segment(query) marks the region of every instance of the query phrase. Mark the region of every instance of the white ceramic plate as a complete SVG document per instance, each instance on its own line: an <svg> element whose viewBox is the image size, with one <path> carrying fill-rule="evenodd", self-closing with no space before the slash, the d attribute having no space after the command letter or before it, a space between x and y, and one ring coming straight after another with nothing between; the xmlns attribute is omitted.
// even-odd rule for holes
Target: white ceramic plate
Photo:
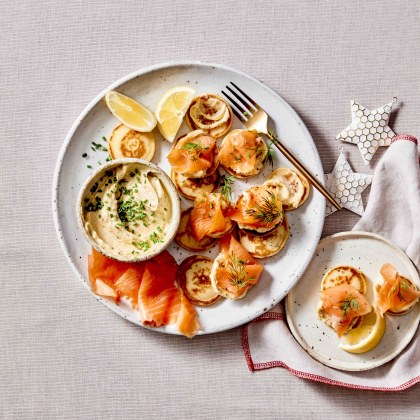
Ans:
<svg viewBox="0 0 420 420"><path fill-rule="evenodd" d="M241 72L224 66L195 62L176 62L163 64L147 68L125 77L111 85L91 102L76 120L68 134L58 158L53 187L53 207L55 224L61 244L70 264L85 286L89 288L87 273L87 257L90 247L78 229L76 215L76 201L80 188L93 170L86 166L98 167L98 161L104 164L107 152L91 152L91 142L102 143L102 136L108 137L118 122L109 111L102 99L108 90L116 90L138 100L150 109L154 110L162 94L170 88L182 85L190 85L199 94L211 92L220 93L227 83L234 82L257 101L273 119L271 126L283 141L323 183L323 170L317 150L307 129L297 114L279 95L257 80ZM281 300L301 276L312 257L320 237L324 220L325 200L318 192L312 192L307 202L298 210L287 213L292 236L281 253L264 261L265 270L258 284L241 301L230 301L223 299L211 307L198 309L201 328L200 334L212 333L229 329L247 322L268 310ZM154 130L157 142L155 155L152 161L169 173L169 164L166 158L170 145ZM98 298L107 306L121 316L140 325L138 315L125 303L117 304ZM235 196L246 187L260 183L272 170L268 164L261 175L246 182L239 181L235 183ZM172 244L168 249L178 262L192 254ZM277 166L291 166L286 160L278 155ZM174 326L168 326L158 331L169 333L177 333ZM219 251L217 246L204 254L214 258ZM184 198L181 203L183 209L193 204ZM241 123L235 119L233 128L241 128ZM188 132L185 123L178 134ZM88 158L81 157L88 152Z"/></svg>
<svg viewBox="0 0 420 420"><path fill-rule="evenodd" d="M419 276L413 264L404 252L383 237L375 234L364 232L343 232L322 239L318 246L314 257L298 284L292 290L286 300L286 314L289 326L295 338L304 349L315 359L326 365L340 370L359 371L371 369L382 365L396 357L410 342L416 332L420 318L420 304L406 315L400 316L393 316L385 315L386 323L386 332L379 345L369 352L362 354L354 354L348 353L338 347L339 340L335 332L317 318L317 307L321 281L325 273L332 268L339 265L350 265L360 269L368 277L368 291L366 295L369 302L373 303L373 284L380 275L380 268L385 263L392 263L401 275L406 276L420 287Z"/></svg>

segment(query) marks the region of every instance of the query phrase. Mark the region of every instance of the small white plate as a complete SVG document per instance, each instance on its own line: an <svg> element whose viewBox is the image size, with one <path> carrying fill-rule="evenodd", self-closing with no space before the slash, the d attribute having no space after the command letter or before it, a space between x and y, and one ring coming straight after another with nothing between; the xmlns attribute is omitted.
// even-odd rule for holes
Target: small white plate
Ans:
<svg viewBox="0 0 420 420"><path fill-rule="evenodd" d="M101 140L102 136L108 137L119 121L110 113L102 98L108 90L116 90L139 101L153 111L163 93L176 86L189 85L195 89L197 95L210 92L219 93L230 82L234 82L250 95L265 109L272 119L270 124L288 148L323 182L323 170L319 156L310 134L297 114L278 94L256 79L229 67L198 62L177 62L157 65L133 73L115 82L93 100L79 116L68 133L58 159L53 186L53 207L55 224L60 242L71 266L86 287L90 290L87 271L87 257L90 247L78 227L76 211L77 196L86 179L99 166L98 162L105 163L107 151L93 152L91 142L107 144ZM197 308L201 329L199 334L214 333L238 326L258 316L272 307L284 297L301 276L313 256L321 234L324 221L325 201L322 195L314 191L303 206L287 214L291 236L284 249L278 255L264 260L265 270L259 282L243 299L236 301L223 299L210 307ZM169 174L170 166L166 157L171 147L170 143L162 139L158 130L154 130L156 141L156 152L152 161ZM117 304L97 297L101 302L121 316L139 325L139 315L126 303ZM249 180L235 182L234 195L253 185L262 183L271 172L271 165L266 165L262 173L258 176ZM167 249L175 257L178 263L191 254L173 243ZM177 334L175 326L171 325L156 330L161 332ZM276 152L278 157L277 166L291 166L287 160ZM218 252L217 246L203 254L214 258ZM182 210L193 205L191 201L181 199ZM180 130L179 135L189 131L184 123ZM235 117L233 128L241 128L241 124ZM89 155L83 159L84 152Z"/></svg>
<svg viewBox="0 0 420 420"><path fill-rule="evenodd" d="M379 345L369 352L362 354L352 354L338 348L339 340L335 332L317 318L317 305L319 301L320 284L325 273L332 268L339 265L349 265L358 268L367 276L368 282L367 300L373 303L373 284L380 275L380 268L385 263L392 263L400 274L407 277L418 286L420 285L419 276L415 267L406 254L389 241L378 235L366 232L343 232L322 239L318 246L314 257L298 284L292 290L286 300L286 314L288 323L293 335L300 345L315 359L326 365L340 370L355 371L368 370L382 365L396 357L409 343L415 334L420 320L420 305L418 305L406 315L400 316L393 316L385 315L386 323L386 332Z"/></svg>

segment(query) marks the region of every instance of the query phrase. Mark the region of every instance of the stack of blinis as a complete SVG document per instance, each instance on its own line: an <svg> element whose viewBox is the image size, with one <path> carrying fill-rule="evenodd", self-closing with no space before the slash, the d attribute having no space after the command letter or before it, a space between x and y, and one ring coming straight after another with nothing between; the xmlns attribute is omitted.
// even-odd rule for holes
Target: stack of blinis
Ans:
<svg viewBox="0 0 420 420"><path fill-rule="evenodd" d="M252 286L257 283L264 266L258 260L275 255L281 251L290 235L286 212L297 208L305 202L310 192L309 183L299 172L290 168L277 168L262 184L243 190L234 202L231 196L229 186L237 179L245 180L260 174L267 160L270 149L259 132L242 129L236 129L229 132L232 122L232 109L222 98L213 94L206 94L194 99L186 114L186 122L192 131L176 140L167 158L172 168L171 177L181 195L195 203L183 212L179 229L175 239L180 246L192 252L201 252L213 247L219 240L220 252L215 261L203 256L191 256L182 263L178 275L178 282L192 303L203 306L212 304L222 297L236 299L243 297ZM223 137L221 144L217 145L217 139ZM226 173L221 174L220 167Z"/></svg>

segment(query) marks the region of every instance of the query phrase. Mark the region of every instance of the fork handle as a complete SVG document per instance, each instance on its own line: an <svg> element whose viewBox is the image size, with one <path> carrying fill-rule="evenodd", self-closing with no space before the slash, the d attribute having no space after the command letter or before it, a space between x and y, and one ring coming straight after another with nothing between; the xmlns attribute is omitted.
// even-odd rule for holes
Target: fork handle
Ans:
<svg viewBox="0 0 420 420"><path fill-rule="evenodd" d="M342 209L341 205L337 203L334 199L321 183L317 180L295 156L275 137L267 133L268 137L272 140L273 143L282 154L301 172L306 176L309 181L338 211Z"/></svg>

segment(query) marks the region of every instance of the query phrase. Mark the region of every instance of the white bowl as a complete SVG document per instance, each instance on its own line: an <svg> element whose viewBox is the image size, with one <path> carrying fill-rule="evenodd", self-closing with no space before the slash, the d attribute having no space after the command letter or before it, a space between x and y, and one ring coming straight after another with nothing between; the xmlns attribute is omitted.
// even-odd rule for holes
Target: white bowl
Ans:
<svg viewBox="0 0 420 420"><path fill-rule="evenodd" d="M170 178L163 170L153 163L141 159L131 158L122 158L113 160L97 169L85 182L80 191L77 201L77 216L79 227L87 240L97 251L110 258L125 262L137 262L147 260L162 252L172 241L179 227L181 211L180 210L180 199L176 188ZM151 168L156 172L158 177L166 188L171 201L173 212L172 219L169 223L169 227L163 241L156 247L140 256L134 255L128 258L124 258L120 256L109 253L98 244L86 229L83 208L85 194L97 180L104 176L105 172L116 167L132 163L138 163Z"/></svg>

